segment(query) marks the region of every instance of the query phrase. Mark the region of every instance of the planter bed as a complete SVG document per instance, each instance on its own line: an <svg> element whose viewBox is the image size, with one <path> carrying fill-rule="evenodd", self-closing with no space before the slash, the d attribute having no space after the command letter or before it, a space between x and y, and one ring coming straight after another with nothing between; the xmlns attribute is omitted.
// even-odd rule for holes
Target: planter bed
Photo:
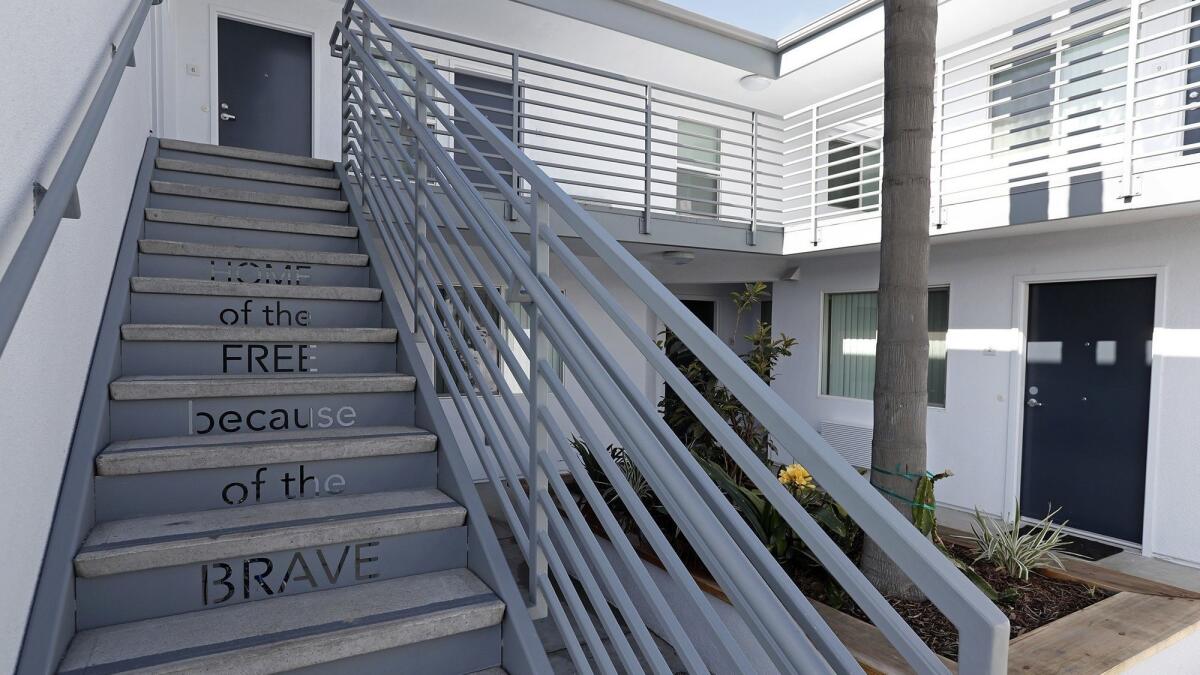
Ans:
<svg viewBox="0 0 1200 675"><path fill-rule="evenodd" d="M1063 581L1042 576L1030 585L1031 602L1023 607L1019 602L1014 611L1038 613L1034 598L1066 594L1069 600L1056 602L1059 609L1074 608L1068 613L1040 613L1048 622L1034 628L1036 617L1014 621L1014 637L1010 643L1009 672L1015 674L1076 673L1090 675L1105 673L1132 673L1138 675L1193 672L1200 659L1200 601L1195 594L1084 563L1071 562ZM874 626L849 612L814 601L815 607L868 673L898 674L914 672ZM693 573L693 577L752 659L755 672L772 673L774 669L718 585L704 573ZM647 568L667 597L680 592L651 551L638 549ZM949 625L941 614L924 607L905 610L901 602L901 613L925 639L930 632L921 630L920 623L931 610L938 625ZM1089 603L1079 599L1080 590L1084 592L1093 571L1102 590L1097 590ZM1151 589L1156 595L1128 591L1121 588ZM957 649L956 631L950 627L949 639ZM956 672L956 663L942 655L947 667ZM610 558L617 560L608 542L604 542ZM935 634L945 635L944 627Z"/></svg>

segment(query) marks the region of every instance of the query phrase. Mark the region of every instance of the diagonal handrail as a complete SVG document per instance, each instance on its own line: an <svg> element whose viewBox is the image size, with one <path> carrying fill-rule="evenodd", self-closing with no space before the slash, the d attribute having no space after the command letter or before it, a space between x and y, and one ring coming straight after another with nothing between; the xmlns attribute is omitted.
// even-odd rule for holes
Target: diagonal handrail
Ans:
<svg viewBox="0 0 1200 675"><path fill-rule="evenodd" d="M67 217L79 217L67 213L75 201L76 188L127 66L132 66L135 46L151 7L160 4L163 0L138 0L119 44L114 48L111 61L105 70L99 85L50 183L35 206L34 215L0 280L0 354L4 351L62 220Z"/></svg>
<svg viewBox="0 0 1200 675"><path fill-rule="evenodd" d="M367 2L350 0L331 42L345 65L347 156L355 166L365 203L395 238L392 258L413 279L415 326L433 337L435 366L473 392L486 373L497 383L506 376L487 362L458 364L446 355L469 353L467 342L445 329L456 316L487 317L479 293L469 288L465 305L452 292L449 303L431 288L470 284L435 261L461 258L478 268L477 256L457 232L460 227L480 238L489 263L515 288L523 289L551 344L564 356L586 394L626 445L680 526L735 602L767 616L784 609L777 626L751 615L748 622L782 671L805 670L796 660L818 657L809 647L798 652L783 643L807 632L822 655L842 673L857 669L843 662L844 648L806 615L807 601L785 588L759 542L747 540L745 527L639 392L537 260L552 252L719 440L908 661L923 672L946 672L943 666L721 420L549 226L549 213L556 214L625 285L629 286L770 432L782 452L803 464L960 630L960 666L964 672L1000 672L1006 661L1007 619L838 455L671 294L414 49ZM570 464L556 420L542 408L524 412L502 384L499 398L451 392L474 441L513 446L537 436L525 430L503 432L496 419L526 415L554 433L551 443ZM530 377L522 377L516 353L505 344L499 351L520 392L529 395L535 382L543 379L577 429L588 426L532 339L516 338L517 347L530 357ZM563 504L532 490L528 497L481 452L490 479L516 496L508 518L516 531ZM463 173L464 154L520 219L531 227L531 245L522 246ZM528 560L549 554L562 589L560 539L542 538L533 530L522 538ZM431 119L455 140L455 155L437 141L426 126ZM485 155L498 155L521 180L513 184L493 167ZM552 471L535 452L525 464L526 472ZM474 270L486 297L495 294L491 277ZM482 328L498 339L504 334L490 318ZM563 607L551 600L551 616L563 616ZM600 447L595 433L584 433L590 447ZM506 324L520 320L502 309ZM727 533L709 527L714 517ZM397 124L407 130L408 139L396 133Z"/></svg>

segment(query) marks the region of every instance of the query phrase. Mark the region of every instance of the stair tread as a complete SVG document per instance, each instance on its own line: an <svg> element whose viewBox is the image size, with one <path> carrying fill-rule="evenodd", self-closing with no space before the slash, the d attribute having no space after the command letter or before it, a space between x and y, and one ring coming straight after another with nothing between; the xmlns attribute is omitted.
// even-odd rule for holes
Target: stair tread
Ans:
<svg viewBox="0 0 1200 675"><path fill-rule="evenodd" d="M329 160L257 150L227 146L223 146L163 138L159 142L162 149L233 158L332 171L335 163Z"/></svg>
<svg viewBox="0 0 1200 675"><path fill-rule="evenodd" d="M223 559L275 551L297 549L457 527L465 522L466 509L433 487L363 494L320 497L201 511L140 517L97 523L74 558L76 573L85 578Z"/></svg>
<svg viewBox="0 0 1200 675"><path fill-rule="evenodd" d="M333 177L312 176L303 174L273 171L209 163L159 157L156 161L156 168L166 171L173 171L285 184L331 189L340 189L340 180Z"/></svg>
<svg viewBox="0 0 1200 675"><path fill-rule="evenodd" d="M59 672L81 675L87 668L96 673L172 667L173 672L203 672L221 668L246 672L279 672L466 632L500 624L505 606L480 579L465 569L454 569L347 587L276 598L83 631L71 643Z"/></svg>
<svg viewBox="0 0 1200 675"><path fill-rule="evenodd" d="M235 216L198 211L174 209L148 208L144 211L146 219L153 222L174 223L236 229L258 230L284 233L353 238L358 236L358 228L354 226L300 221L293 221L241 216Z"/></svg>
<svg viewBox="0 0 1200 675"><path fill-rule="evenodd" d="M301 263L361 267L365 267L369 261L367 254L302 250L296 249L277 249L149 239L139 240L139 251L144 254L261 261L292 263Z"/></svg>
<svg viewBox="0 0 1200 675"><path fill-rule="evenodd" d="M122 339L128 341L155 341L295 342L318 343L394 343L397 338L397 329L390 328L275 326L239 326L172 324L124 324L121 328Z"/></svg>
<svg viewBox="0 0 1200 675"><path fill-rule="evenodd" d="M285 194L274 192L266 192L180 182L151 180L151 191L159 194L260 204L339 212L347 211L348 203L343 200Z"/></svg>
<svg viewBox="0 0 1200 675"><path fill-rule="evenodd" d="M131 277L130 285L132 292L145 293L276 298L341 300L371 302L380 300L382 292L379 288L344 286L309 286L237 282L165 277L139 277Z"/></svg>
<svg viewBox="0 0 1200 675"><path fill-rule="evenodd" d="M436 450L437 436L423 429L405 426L365 426L316 430L258 432L251 435L195 436L171 436L110 443L96 459L97 474L103 476L130 475L199 469L206 469L304 461L315 461L429 452Z"/></svg>
<svg viewBox="0 0 1200 675"><path fill-rule="evenodd" d="M259 396L286 396L291 395L407 392L415 389L415 378L410 375L393 373L333 374L306 373L302 374L239 375L221 374L215 375L123 376L110 383L110 395L113 400L135 400Z"/></svg>

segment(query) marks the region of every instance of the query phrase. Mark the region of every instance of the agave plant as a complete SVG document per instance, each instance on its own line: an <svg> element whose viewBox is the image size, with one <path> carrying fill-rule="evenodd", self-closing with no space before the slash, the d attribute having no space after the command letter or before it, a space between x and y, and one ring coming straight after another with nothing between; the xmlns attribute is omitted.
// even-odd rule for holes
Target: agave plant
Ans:
<svg viewBox="0 0 1200 675"><path fill-rule="evenodd" d="M1066 523L1055 526L1051 521L1060 509L1056 509L1022 534L1020 501L1014 509L1014 516L1011 523L1001 523L984 518L976 508L972 533L979 550L976 561L985 560L1004 570L1008 575L1021 580L1028 580L1030 572L1036 569L1053 567L1062 570L1062 557L1071 555L1064 550L1067 544L1063 531Z"/></svg>

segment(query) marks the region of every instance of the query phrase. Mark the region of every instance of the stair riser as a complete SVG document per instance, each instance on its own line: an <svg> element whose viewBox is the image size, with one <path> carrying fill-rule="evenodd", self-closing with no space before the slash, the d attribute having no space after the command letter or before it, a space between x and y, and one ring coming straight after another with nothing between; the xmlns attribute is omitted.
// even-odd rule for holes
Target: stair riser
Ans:
<svg viewBox="0 0 1200 675"><path fill-rule="evenodd" d="M111 401L110 413L112 441L169 436L246 434L249 441L255 432L292 430L341 428L357 426L413 425L413 392L384 393L307 395Z"/></svg>
<svg viewBox="0 0 1200 675"><path fill-rule="evenodd" d="M378 302L308 299L288 299L224 296L182 295L155 293L131 293L131 323L185 324L194 325L342 327L355 328L373 328L382 326L382 305Z"/></svg>
<svg viewBox="0 0 1200 675"><path fill-rule="evenodd" d="M235 158L222 157L163 148L159 153L160 158L171 159L249 169L327 178L337 176L334 172L322 169L295 166Z"/></svg>
<svg viewBox="0 0 1200 675"><path fill-rule="evenodd" d="M151 221L146 221L144 238L200 243L333 252L359 252L359 241L354 238L236 228Z"/></svg>
<svg viewBox="0 0 1200 675"><path fill-rule="evenodd" d="M369 272L367 267L223 258L211 258L150 254L140 254L138 266L138 275L271 285L324 286L340 286L363 287L368 285Z"/></svg>
<svg viewBox="0 0 1200 675"><path fill-rule="evenodd" d="M343 212L216 199L162 194L151 192L148 207L221 214L226 215L298 222L310 222L341 225L347 224L347 213Z"/></svg>
<svg viewBox="0 0 1200 675"><path fill-rule="evenodd" d="M278 194L320 198L325 199L342 199L340 188L334 189L249 178L214 175L171 170L157 169L152 180L192 184Z"/></svg>
<svg viewBox="0 0 1200 675"><path fill-rule="evenodd" d="M388 673L392 675L427 675L431 673L472 673L501 665L502 628L497 625L468 632L365 654L324 664L291 670L292 675L343 675L347 673Z"/></svg>
<svg viewBox="0 0 1200 675"><path fill-rule="evenodd" d="M125 476L98 476L95 480L97 520L102 521L160 514L238 507L285 501L290 493L294 498L317 499L338 494L361 494L389 490L432 487L436 484L436 453L427 452L411 454L278 464L254 465L252 456L246 456L247 465L242 467L163 472ZM305 493L301 493L300 477L303 470Z"/></svg>
<svg viewBox="0 0 1200 675"><path fill-rule="evenodd" d="M396 345L391 343L323 343L245 342L157 342L125 341L122 345L123 375L190 375L290 373L359 373L396 371L397 363Z"/></svg>
<svg viewBox="0 0 1200 675"><path fill-rule="evenodd" d="M461 567L466 564L467 532L465 526L441 530L314 547L262 553L248 556L76 580L78 628L84 629L214 608L284 596L343 587L376 581ZM312 580L306 579L305 565Z"/></svg>

